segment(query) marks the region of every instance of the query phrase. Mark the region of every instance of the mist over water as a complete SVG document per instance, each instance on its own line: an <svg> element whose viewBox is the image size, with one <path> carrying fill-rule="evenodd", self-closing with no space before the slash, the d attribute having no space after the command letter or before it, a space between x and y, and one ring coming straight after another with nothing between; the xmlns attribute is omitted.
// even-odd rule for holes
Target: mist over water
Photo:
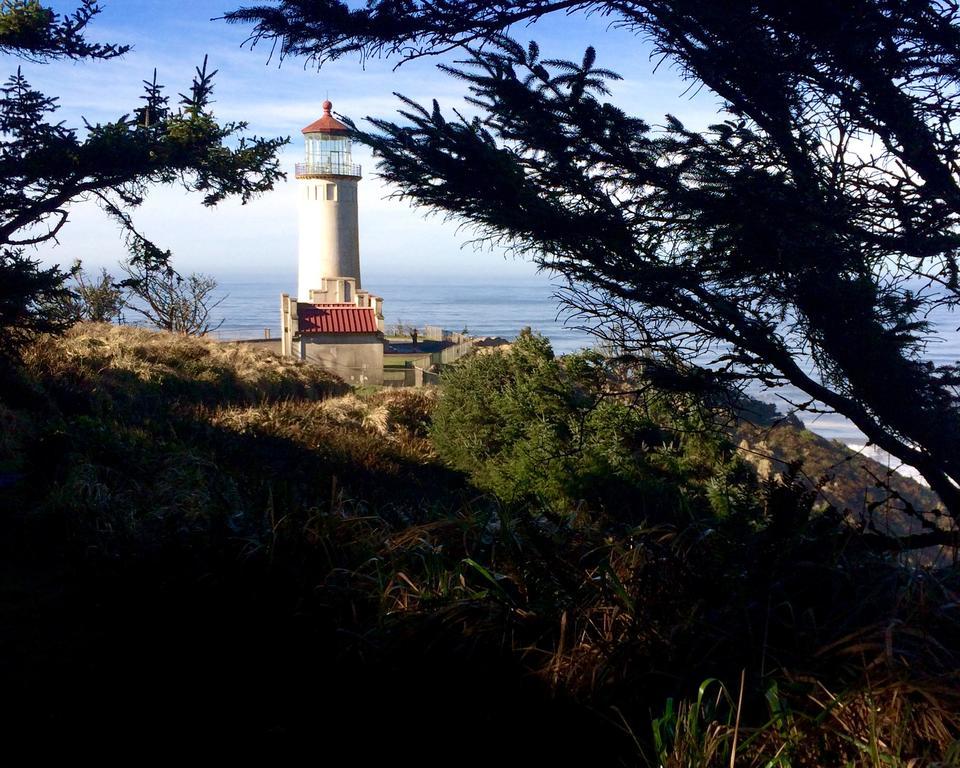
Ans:
<svg viewBox="0 0 960 768"><path fill-rule="evenodd" d="M475 336L500 336L511 339L528 326L549 338L556 352L562 354L594 346L595 339L586 332L566 325L554 292L555 288L548 277L496 282L460 279L454 281L429 283L418 279L379 278L372 276L365 281L364 287L383 298L385 320L388 326L399 322L420 327L434 325L455 331L467 330ZM280 293L294 293L296 288L295 274L287 276L220 278L220 292L228 294L215 312L217 320L224 320L218 334L222 339L263 338L265 328L276 338L280 333ZM941 308L929 318L936 331L926 349L925 356L939 365L960 360L960 334L957 329L960 318ZM853 445L863 445L865 438L847 419L835 414L801 414L807 428L825 437ZM793 388L785 387L775 392L758 388L750 391L760 399L778 404L783 412L789 408L784 399L802 403L810 398Z"/></svg>

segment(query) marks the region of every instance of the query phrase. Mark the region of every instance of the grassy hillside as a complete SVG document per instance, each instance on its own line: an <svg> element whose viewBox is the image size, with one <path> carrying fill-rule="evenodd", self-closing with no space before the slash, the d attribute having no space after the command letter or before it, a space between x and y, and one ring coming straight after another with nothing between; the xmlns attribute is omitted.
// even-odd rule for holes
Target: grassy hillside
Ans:
<svg viewBox="0 0 960 768"><path fill-rule="evenodd" d="M9 710L2 722L8 739L68 738L76 745L202 740L223 749L308 743L319 757L348 753L354 761L413 759L426 765L532 762L692 766L736 765L781 766L955 764L960 733L958 580L955 571L911 571L873 553L837 514L815 510L814 498L789 478L758 477L730 444L678 400L639 419L614 404L591 409L592 362L555 362L542 350L495 353L464 369L462 390L355 393L322 371L243 348L125 328L86 326L32 348L22 369L4 376L0 398L0 500L3 552L0 580L0 671ZM462 451L482 426L484 454Z"/></svg>
<svg viewBox="0 0 960 768"><path fill-rule="evenodd" d="M920 533L931 528L950 530L950 519L940 514L941 504L936 494L924 485L838 442L828 440L804 428L795 420L783 420L770 425L739 423L735 435L741 455L754 466L762 478L777 478L791 472L791 465L795 465L798 479L817 494L815 504L822 507L829 506L843 512L849 525L858 530L901 536ZM902 557L911 562L922 562L928 565L949 565L955 561L955 549L941 545L904 553Z"/></svg>
<svg viewBox="0 0 960 768"><path fill-rule="evenodd" d="M937 495L924 485L839 442L826 439L804 428L794 420L783 420L773 425L762 426L746 423L740 425L738 435L744 455L764 477L774 473L783 473L790 462L801 458L803 462L803 473L809 484L818 490L819 502L855 512L859 512L890 499L892 490L905 501L918 509L933 509L941 506Z"/></svg>

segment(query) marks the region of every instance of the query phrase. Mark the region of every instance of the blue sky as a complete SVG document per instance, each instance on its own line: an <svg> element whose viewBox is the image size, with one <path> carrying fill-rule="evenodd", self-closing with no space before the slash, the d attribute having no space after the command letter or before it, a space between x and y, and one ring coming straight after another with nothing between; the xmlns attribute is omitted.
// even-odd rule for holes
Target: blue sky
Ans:
<svg viewBox="0 0 960 768"><path fill-rule="evenodd" d="M34 64L3 56L8 74L20 65L33 86L60 99L61 117L70 125L114 119L134 108L141 93L141 82L156 70L170 97L187 88L195 66L208 54L211 67L217 68L214 111L221 119L246 120L256 135L293 137L282 158L291 178L263 197L244 206L232 201L208 210L180 188L155 188L135 215L138 225L159 244L172 249L176 265L181 272L200 271L219 276L294 274L296 262L296 212L291 169L302 153L301 128L321 115L321 103L328 95L337 111L355 118L392 115L397 105L394 90L424 102L436 97L443 108L462 107L463 86L436 70L437 59L418 60L394 69L395 61L344 59L324 66L320 71L293 60L268 62L269 47L242 47L249 29L210 20L248 0L103 0L104 11L90 29L94 40L133 44L133 52L112 62ZM356 152L365 172L360 191L361 254L365 283L375 288L376 278L429 276L441 279L481 276L487 279L521 279L535 275L531 265L465 245L471 233L388 197L391 191L375 177L374 161L362 147ZM669 111L694 127L704 127L716 117L716 102L708 93L693 94L675 70L663 64L655 74L648 44L624 31L608 29L605 20L580 16L555 18L513 31L519 41L538 40L544 58L579 58L588 44L598 49L598 65L618 71L626 79L614 85L613 102L655 124ZM43 247L38 253L45 262L69 263L77 256L88 266L113 268L126 253L118 230L92 203L75 204L57 247ZM68 0L47 1L61 13L74 7Z"/></svg>

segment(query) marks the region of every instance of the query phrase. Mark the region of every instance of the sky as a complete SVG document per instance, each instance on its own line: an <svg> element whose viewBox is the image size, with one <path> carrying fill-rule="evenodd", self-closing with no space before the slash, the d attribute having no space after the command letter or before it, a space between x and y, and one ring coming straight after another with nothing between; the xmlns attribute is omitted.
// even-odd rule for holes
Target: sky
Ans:
<svg viewBox="0 0 960 768"><path fill-rule="evenodd" d="M60 102L58 117L71 126L113 120L137 107L143 80L151 77L155 67L172 100L189 86L195 68L209 55L209 66L216 69L213 112L222 120L246 120L253 135L292 137L281 158L289 177L272 191L245 205L230 200L210 209L180 187L155 187L134 215L137 226L159 245L173 251L174 265L183 273L199 271L222 279L296 273L297 229L293 167L304 152L300 129L321 116L323 99L330 97L335 111L361 122L365 116L391 117L398 106L395 91L427 104L436 97L443 109L464 108L463 85L435 69L440 59L420 59L396 67L397 60L340 59L318 69L299 60L269 61L269 45L243 46L251 29L213 19L253 0L103 0L103 13L91 24L89 38L95 41L132 44L133 50L121 59L104 62L58 62L38 64L0 55L9 75L19 66L32 85ZM394 191L376 177L375 162L365 147L355 147L355 160L364 167L359 196L362 269L365 283L374 286L377 279L448 280L471 278L522 280L536 276L533 266L498 251L471 247L469 230L390 197ZM668 112L699 129L714 121L718 104L710 94L695 91L666 63L655 69L648 43L626 31L611 29L603 18L556 16L512 31L516 40L539 42L542 58L580 59L588 44L597 47L598 65L619 72L625 79L613 85L612 102L656 126ZM75 203L57 244L41 246L35 255L46 263L68 264L79 257L87 268L114 270L126 253L120 231L94 203ZM69 0L47 0L48 5L62 14L75 6Z"/></svg>

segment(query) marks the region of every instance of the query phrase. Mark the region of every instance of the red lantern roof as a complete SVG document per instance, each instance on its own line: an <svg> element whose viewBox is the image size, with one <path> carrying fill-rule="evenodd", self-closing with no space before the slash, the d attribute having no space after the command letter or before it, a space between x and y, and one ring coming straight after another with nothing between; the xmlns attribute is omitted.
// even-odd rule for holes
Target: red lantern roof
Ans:
<svg viewBox="0 0 960 768"><path fill-rule="evenodd" d="M324 113L322 117L301 130L303 134L316 133L320 132L327 133L347 133L349 130L347 126L333 117L331 113L332 108L332 104L328 99L322 104Z"/></svg>
<svg viewBox="0 0 960 768"><path fill-rule="evenodd" d="M358 307L350 304L316 304L298 303L298 329L300 333L378 333L377 319L373 308Z"/></svg>

